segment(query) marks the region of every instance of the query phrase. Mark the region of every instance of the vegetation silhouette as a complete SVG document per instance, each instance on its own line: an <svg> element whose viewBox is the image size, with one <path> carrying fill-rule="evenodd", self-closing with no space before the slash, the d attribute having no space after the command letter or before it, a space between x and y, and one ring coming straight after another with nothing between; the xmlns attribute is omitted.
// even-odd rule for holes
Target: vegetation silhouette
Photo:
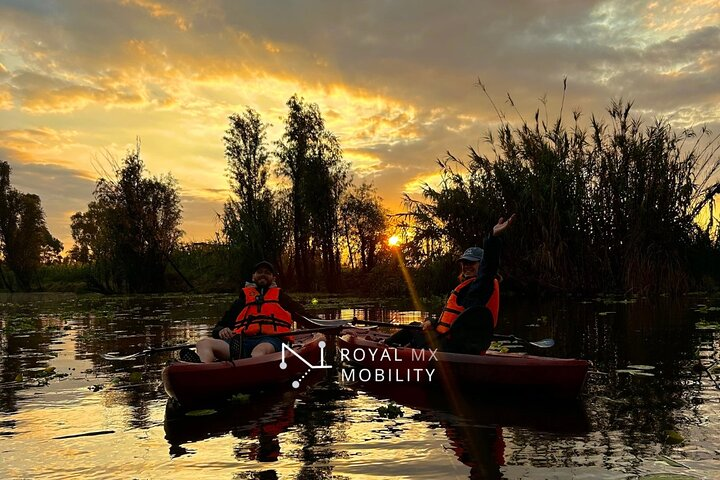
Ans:
<svg viewBox="0 0 720 480"><path fill-rule="evenodd" d="M441 180L438 186L424 184L421 199L404 195L405 212L389 216L372 184L354 184L338 138L327 129L319 107L294 94L286 103L288 109L281 138L268 142L267 125L251 107L229 116L229 125L223 137L230 194L218 216L221 227L213 242L181 245L181 207L176 182L170 175L146 179L138 146L98 182L87 211L73 214L70 225L75 243L63 265L39 270L54 285L70 284L84 276L91 289L107 292L143 292L186 289L179 279L204 291L235 291L258 258L274 261L283 285L297 290L338 292L349 289L364 295L407 295L407 287L400 271L400 260L408 268L421 297L444 293L453 287L450 273L460 251L480 243L499 215L517 211L523 220L506 243L502 271L508 287L527 292L564 292L679 293L698 288L716 288L720 269L720 226L714 207L720 191L720 137L706 129L677 131L664 118L645 121L632 113L632 102L612 101L604 119L593 116L586 122L576 110L569 125L563 121L565 88L559 115L552 123L538 108L532 122L525 121L508 94L508 103L519 115L520 123L513 125L479 83L498 115L499 127L487 134L487 154L470 147L467 160L450 154L438 162ZM38 196L18 193L9 183L9 164L0 162L0 244L3 264L22 290L30 288L30 280L43 262L57 261L61 244L48 233ZM394 256L385 239L394 228L402 239ZM10 282L0 267L0 282L8 289ZM177 270L166 272L168 262Z"/></svg>
<svg viewBox="0 0 720 480"><path fill-rule="evenodd" d="M678 292L703 285L709 275L720 270L719 230L712 209L715 196L720 192L718 142L707 130L674 132L667 120L654 120L650 125L631 115L632 102L616 101L608 107L609 123L592 116L589 129L581 127L579 111L573 113L574 124L567 128L560 117L551 125L539 119L539 110L532 125L524 121L514 128L498 110L500 128L486 137L493 155L484 155L471 148L467 162L450 155L440 162L441 180L439 187L423 185L422 201L405 195L406 213L415 247L410 253L420 268L445 260L470 245L478 245L499 212L519 212L523 220L507 242L504 267L505 276L523 290L564 291L617 291L629 293ZM698 223L698 214L709 211L709 219L704 226Z"/></svg>
<svg viewBox="0 0 720 480"><path fill-rule="evenodd" d="M20 192L12 186L10 180L11 168L8 162L0 160L0 287L13 291L13 280L21 290L27 290L31 288L33 280L39 282L37 273L41 263L59 262L59 253L64 249L62 243L51 235L47 227L39 195ZM2 270L5 264L12 274L7 276Z"/></svg>
<svg viewBox="0 0 720 480"><path fill-rule="evenodd" d="M143 178L145 169L138 144L136 149L128 152L121 164L112 163L113 173L98 179L94 193L95 200L89 203L87 212L78 212L71 217L71 229L75 245L69 253L70 258L79 262L88 262L91 266L88 281L93 289L108 293L115 292L136 293L162 291L165 285L165 270L171 254L178 245L183 232L179 228L181 217L181 208L176 182L170 175L150 178Z"/></svg>

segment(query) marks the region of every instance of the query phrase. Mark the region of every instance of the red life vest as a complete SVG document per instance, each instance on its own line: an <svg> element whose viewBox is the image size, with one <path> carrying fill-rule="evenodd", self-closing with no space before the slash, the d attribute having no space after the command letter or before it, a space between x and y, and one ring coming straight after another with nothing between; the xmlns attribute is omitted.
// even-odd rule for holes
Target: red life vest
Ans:
<svg viewBox="0 0 720 480"><path fill-rule="evenodd" d="M291 331L292 323L292 315L280 305L279 298L281 289L276 287L268 288L263 296L255 287L244 287L243 291L245 298L245 306L235 320L234 333L250 336L287 332ZM292 342L293 337L284 337Z"/></svg>
<svg viewBox="0 0 720 480"><path fill-rule="evenodd" d="M472 277L459 284L451 293L446 304L436 327L436 331L441 334L447 333L455 319L466 309L457 303L457 298L460 292L474 281L477 277ZM493 321L493 327L497 326L499 306L499 283L497 279L494 279L494 285L493 292L486 306L492 315Z"/></svg>

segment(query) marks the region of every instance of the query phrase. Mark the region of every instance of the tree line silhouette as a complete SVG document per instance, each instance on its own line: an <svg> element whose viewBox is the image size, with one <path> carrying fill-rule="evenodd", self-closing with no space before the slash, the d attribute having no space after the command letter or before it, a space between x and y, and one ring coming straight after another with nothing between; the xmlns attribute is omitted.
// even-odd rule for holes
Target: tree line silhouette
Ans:
<svg viewBox="0 0 720 480"><path fill-rule="evenodd" d="M582 127L580 112L573 112L573 126L564 125L561 114L552 124L537 111L533 122L514 127L497 108L500 127L486 137L492 153L484 156L471 147L466 161L449 154L438 162L442 179L439 186L424 185L421 200L405 195L405 212L390 216L372 185L354 183L337 137L327 129L318 106L293 95L288 101L283 135L271 143L267 138L267 125L253 108L231 115L223 138L230 194L218 216L220 228L213 241L199 244L182 244L182 211L177 182L169 175L148 178L138 145L119 162L111 162L112 171L98 180L89 207L70 218L74 244L64 259L58 257L63 245L48 233L39 197L19 192L10 185L10 166L0 161L0 288L40 289L38 270L43 263L62 263L81 272L87 288L104 292L150 292L198 286L199 290L227 290L241 283L257 260L268 259L276 263L283 286L299 290L336 292L349 289L379 294L405 291L397 259L386 242L390 228L402 233L400 251L423 293L439 293L451 287L453 263L459 251L481 242L499 216L517 211L520 220L506 240L503 268L505 278L518 289L552 291L680 292L700 286L713 286L720 271L720 232L714 210L716 197L720 195L718 141L708 130L675 132L667 121L657 119L647 125L631 114L631 103L612 102L607 123L592 116L588 127Z"/></svg>

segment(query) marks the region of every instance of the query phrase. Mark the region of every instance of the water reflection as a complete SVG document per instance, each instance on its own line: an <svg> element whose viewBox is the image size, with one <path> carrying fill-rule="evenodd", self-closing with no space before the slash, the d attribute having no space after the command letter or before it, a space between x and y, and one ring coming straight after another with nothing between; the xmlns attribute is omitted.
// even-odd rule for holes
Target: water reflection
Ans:
<svg viewBox="0 0 720 480"><path fill-rule="evenodd" d="M233 296L165 296L123 297L30 295L0 298L0 438L3 444L2 477L172 477L176 479L216 474L238 478L539 478L556 477L621 478L653 472L685 473L701 478L720 478L720 397L715 378L720 339L716 327L720 312L695 305L719 306L713 298L615 300L610 298L588 300L566 299L538 302L514 298L504 303L499 331L530 339L555 338L557 347L532 354L592 359L597 372L590 376L583 401L566 404L523 403L521 398L494 403L475 396L463 397L463 403L450 406L440 392L416 391L404 387L398 391L373 391L370 386L346 386L327 378L306 392L282 392L212 416L169 422L165 415L166 396L160 385L160 372L173 354L160 354L125 363L109 363L97 354L114 351L129 353L149 347L191 341L206 334L231 301ZM330 318L360 318L405 323L422 320L428 313L375 307L326 309L315 313ZM377 410L392 400L406 413L399 418L383 418ZM58 440L60 436L113 430L109 435Z"/></svg>

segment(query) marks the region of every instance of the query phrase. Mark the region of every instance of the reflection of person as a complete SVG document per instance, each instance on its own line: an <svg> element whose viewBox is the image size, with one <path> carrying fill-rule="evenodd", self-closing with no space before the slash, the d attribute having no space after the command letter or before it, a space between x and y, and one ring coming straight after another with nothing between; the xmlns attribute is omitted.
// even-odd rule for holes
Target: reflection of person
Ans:
<svg viewBox="0 0 720 480"><path fill-rule="evenodd" d="M422 325L425 335L414 335L408 330L399 332L388 340L389 344L402 345L408 344L416 348L423 348L429 346L439 346L441 350L448 351L469 352L478 349L467 345L474 339L460 338L460 334L452 338L451 329L462 312L472 307L485 307L482 312L493 324L488 326L488 336L497 324L499 301L499 283L497 279L501 247L500 235L515 221L515 214L506 220L501 217L489 236L484 240L483 248L475 247L468 248L458 260L460 267L459 285L452 291L439 318L425 320ZM480 339L489 345L490 339ZM471 323L477 319L472 319L467 323Z"/></svg>
<svg viewBox="0 0 720 480"><path fill-rule="evenodd" d="M226 360L239 357L254 357L280 351L283 339L292 341L291 337L268 336L268 334L287 332L292 330L293 317L305 314L304 308L275 285L275 269L270 262L262 261L253 268L252 283L246 283L239 297L225 313L213 330L212 337L199 340L196 347L198 358L189 359L209 363L218 360Z"/></svg>
<svg viewBox="0 0 720 480"><path fill-rule="evenodd" d="M503 432L501 426L491 427L461 424L455 425L450 422L441 420L440 425L444 427L447 437L458 460L471 468L469 479L497 479L504 478L499 468L505 465L504 456L505 443L503 437Z"/></svg>
<svg viewBox="0 0 720 480"><path fill-rule="evenodd" d="M256 460L260 462L272 462L277 461L281 453L281 449L279 435L290 428L294 423L294 403L292 402L285 406L283 410L277 416L274 412L266 419L261 420L258 424L251 429L249 437L257 439L257 445L250 445L247 455L250 460ZM244 454L243 450L236 449L236 457L239 458ZM236 431L232 431L235 436L242 437Z"/></svg>

